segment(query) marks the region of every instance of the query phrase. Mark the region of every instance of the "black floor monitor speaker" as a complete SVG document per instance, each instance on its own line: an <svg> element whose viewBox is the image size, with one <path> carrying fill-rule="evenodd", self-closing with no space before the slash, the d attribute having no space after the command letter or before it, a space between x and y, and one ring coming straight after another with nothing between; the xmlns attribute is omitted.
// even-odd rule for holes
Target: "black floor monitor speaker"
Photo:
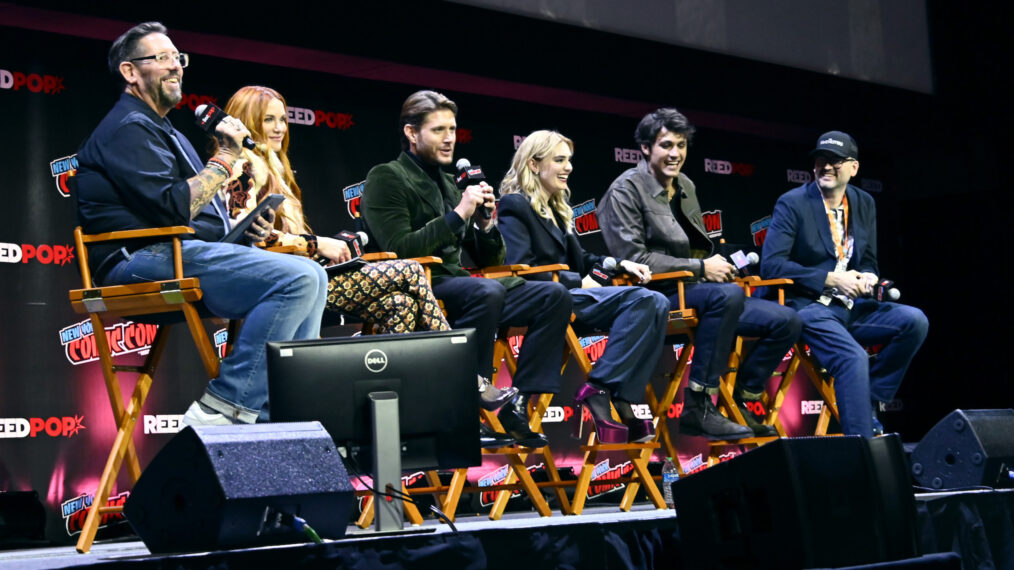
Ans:
<svg viewBox="0 0 1014 570"><path fill-rule="evenodd" d="M969 486L1012 487L1011 469L1014 465L1014 409L972 410L957 409L947 415L927 433L913 451L911 458L913 476L921 486L934 489L950 489Z"/></svg>
<svg viewBox="0 0 1014 570"><path fill-rule="evenodd" d="M307 540L307 536L286 524L292 515L303 518L321 537L336 538L344 537L354 498L354 491L338 452L330 436L318 422L303 422L185 428L164 446L144 471L124 505L125 516L151 553L209 551Z"/></svg>
<svg viewBox="0 0 1014 570"><path fill-rule="evenodd" d="M779 439L677 481L673 490L685 561L688 568L789 568L834 567L904 559L917 555L914 497L899 438L891 436L869 440L857 436L839 437Z"/></svg>

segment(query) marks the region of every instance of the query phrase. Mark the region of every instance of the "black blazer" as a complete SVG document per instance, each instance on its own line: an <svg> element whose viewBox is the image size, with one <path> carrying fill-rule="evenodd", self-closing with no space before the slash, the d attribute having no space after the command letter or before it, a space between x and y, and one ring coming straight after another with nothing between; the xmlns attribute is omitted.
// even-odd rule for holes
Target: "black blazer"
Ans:
<svg viewBox="0 0 1014 570"><path fill-rule="evenodd" d="M560 281L569 289L580 288L582 276L587 275L596 263L602 263L606 257L587 252L582 248L575 232L565 233L548 220L537 215L525 196L520 194L505 194L500 199L497 211L497 224L507 246L506 259L508 264L527 264L532 266L565 263L572 270L560 272ZM532 279L551 280L551 274L536 274L528 277Z"/></svg>

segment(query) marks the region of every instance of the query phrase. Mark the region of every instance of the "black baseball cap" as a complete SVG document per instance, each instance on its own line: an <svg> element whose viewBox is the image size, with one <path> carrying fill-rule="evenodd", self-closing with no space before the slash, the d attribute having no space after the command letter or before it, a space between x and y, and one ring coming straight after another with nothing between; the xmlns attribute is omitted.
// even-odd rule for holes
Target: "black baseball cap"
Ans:
<svg viewBox="0 0 1014 570"><path fill-rule="evenodd" d="M854 139L846 133L839 131L831 131L823 134L818 138L817 147L809 153L812 156L822 152L826 152L842 158L849 158L858 159L858 148Z"/></svg>

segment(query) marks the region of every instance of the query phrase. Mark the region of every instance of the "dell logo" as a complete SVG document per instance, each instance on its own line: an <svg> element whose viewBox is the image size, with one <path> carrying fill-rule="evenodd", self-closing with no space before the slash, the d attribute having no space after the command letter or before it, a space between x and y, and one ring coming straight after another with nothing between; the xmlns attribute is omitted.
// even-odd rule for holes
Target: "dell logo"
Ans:
<svg viewBox="0 0 1014 570"><path fill-rule="evenodd" d="M364 361L367 369L374 373L378 373L384 370L388 363L388 357L384 352L378 349L372 349L365 356Z"/></svg>

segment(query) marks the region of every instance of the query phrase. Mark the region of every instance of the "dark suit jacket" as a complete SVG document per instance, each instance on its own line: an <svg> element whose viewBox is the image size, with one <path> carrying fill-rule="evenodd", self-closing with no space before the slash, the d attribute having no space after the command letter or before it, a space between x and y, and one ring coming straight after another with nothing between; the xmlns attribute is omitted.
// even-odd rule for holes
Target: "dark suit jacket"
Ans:
<svg viewBox="0 0 1014 570"><path fill-rule="evenodd" d="M561 263L568 264L571 270L560 272L560 281L569 289L580 288L582 276L587 275L596 263L602 263L605 257L586 252L580 245L577 236L574 232L565 233L550 221L536 214L526 197L520 194L505 194L501 198L498 206L497 217L499 228L507 246L506 262L512 264L521 263L534 266ZM551 274L537 274L529 277L533 279L551 280Z"/></svg>
<svg viewBox="0 0 1014 570"><path fill-rule="evenodd" d="M434 282L453 276L470 276L461 266L461 251L463 246L475 262L481 266L498 265L504 263L505 243L496 227L488 233L476 230L469 220L462 227L459 219L445 203L458 204L462 194L456 187L450 174L442 173L440 186L407 154L403 151L397 160L375 166L367 176L361 202L362 216L381 249L395 252L400 258L433 255L441 257L444 263L433 268ZM521 278L505 278L500 280L508 289L523 283Z"/></svg>
<svg viewBox="0 0 1014 570"><path fill-rule="evenodd" d="M787 304L798 309L818 298L825 287L825 280L828 272L834 271L837 261L836 251L821 193L815 181L784 193L776 203L762 250L761 273L762 278L791 278L795 283L787 292ZM849 185L846 190L849 207L849 223L848 232L854 239L853 254L846 268L878 275L876 239L876 207L872 196L859 188Z"/></svg>

